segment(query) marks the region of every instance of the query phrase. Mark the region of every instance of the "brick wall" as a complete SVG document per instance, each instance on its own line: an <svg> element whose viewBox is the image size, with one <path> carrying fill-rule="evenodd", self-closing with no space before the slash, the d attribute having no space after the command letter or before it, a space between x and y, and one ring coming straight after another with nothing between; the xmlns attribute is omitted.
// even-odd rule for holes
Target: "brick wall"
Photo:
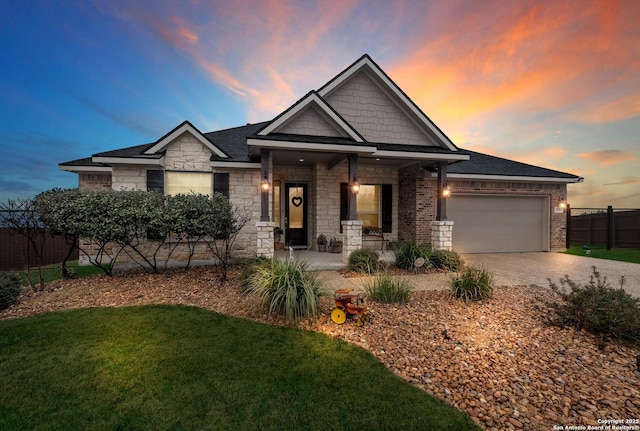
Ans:
<svg viewBox="0 0 640 431"><path fill-rule="evenodd" d="M111 174L109 173L104 174L92 173L79 173L78 180L78 188L82 190L96 191L105 190L111 190L112 186Z"/></svg>

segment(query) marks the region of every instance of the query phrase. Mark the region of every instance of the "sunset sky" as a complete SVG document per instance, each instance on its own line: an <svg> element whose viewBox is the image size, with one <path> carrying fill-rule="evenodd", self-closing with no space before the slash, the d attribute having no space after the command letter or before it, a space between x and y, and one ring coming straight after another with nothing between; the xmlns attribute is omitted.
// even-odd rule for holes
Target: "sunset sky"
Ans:
<svg viewBox="0 0 640 431"><path fill-rule="evenodd" d="M640 207L640 1L523 1L515 0L297 1L261 0L197 1L124 0L0 1L0 201L18 197L26 198L53 187L77 187L77 175L58 170L57 164L107 150L153 142L186 119L204 132L269 120L312 89L317 89L366 52L459 147L572 173L586 178L583 184L570 185L568 200L572 207Z"/></svg>

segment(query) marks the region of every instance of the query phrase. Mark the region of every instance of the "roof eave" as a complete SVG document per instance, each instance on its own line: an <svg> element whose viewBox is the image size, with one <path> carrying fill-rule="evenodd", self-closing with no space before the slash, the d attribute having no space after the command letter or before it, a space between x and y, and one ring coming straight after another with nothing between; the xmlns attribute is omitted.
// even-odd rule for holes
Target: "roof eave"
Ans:
<svg viewBox="0 0 640 431"><path fill-rule="evenodd" d="M582 177L548 177L526 176L509 175L469 174L447 173L447 178L456 179L484 180L497 181L513 181L532 182L555 183L564 183L568 184L573 183L581 183L585 179ZM431 177L437 177L437 173L431 173Z"/></svg>

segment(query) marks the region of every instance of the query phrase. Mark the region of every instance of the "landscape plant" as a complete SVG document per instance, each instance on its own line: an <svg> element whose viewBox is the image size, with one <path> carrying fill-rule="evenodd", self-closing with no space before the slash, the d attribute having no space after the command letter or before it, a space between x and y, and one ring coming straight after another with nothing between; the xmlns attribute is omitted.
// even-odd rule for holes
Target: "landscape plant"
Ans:
<svg viewBox="0 0 640 431"><path fill-rule="evenodd" d="M355 251L354 251L349 255L348 264L349 269L353 271L365 274L370 274L378 272L380 265L380 257L376 251L367 249L360 249Z"/></svg>
<svg viewBox="0 0 640 431"><path fill-rule="evenodd" d="M14 304L17 300L21 291L21 279L16 273L10 272L0 272L0 310L4 310Z"/></svg>
<svg viewBox="0 0 640 431"><path fill-rule="evenodd" d="M600 273L594 265L587 284L583 284L574 281L567 275L559 280L559 285L549 280L549 287L559 295L560 301L546 303L552 309L552 314L549 318L551 323L561 326L571 326L578 330L585 330L604 339L618 339L640 347L640 299L634 297L624 290L625 279L622 275L619 280L619 288L614 288L607 282L607 278Z"/></svg>
<svg viewBox="0 0 640 431"><path fill-rule="evenodd" d="M448 271L459 271L464 263L464 262L460 255L456 252L452 250L430 250L428 258L430 263L432 264L434 268L442 269Z"/></svg>
<svg viewBox="0 0 640 431"><path fill-rule="evenodd" d="M395 257L395 264L398 268L405 269L412 271L417 271L419 268L415 266L416 259L420 258L424 260L424 264L420 268L427 268L431 266L429 258L430 250L427 246L420 245L414 242L409 241L407 242L400 242L394 251Z"/></svg>
<svg viewBox="0 0 640 431"><path fill-rule="evenodd" d="M490 271L485 268L479 267L466 267L463 271L450 275L450 284L451 292L453 296L464 301L475 301L485 299L492 296L495 283L493 275Z"/></svg>
<svg viewBox="0 0 640 431"><path fill-rule="evenodd" d="M401 277L394 277L386 272L382 272L370 280L364 281L363 286L365 293L370 300L385 303L408 303L413 289L410 283L405 279Z"/></svg>
<svg viewBox="0 0 640 431"><path fill-rule="evenodd" d="M319 298L324 292L322 283L317 272L309 272L307 262L297 259L288 259L284 262L274 258L269 260L259 261L253 266L253 270L246 279L245 291L256 299L259 305L265 308L269 315L285 315L289 321L297 321L317 315Z"/></svg>

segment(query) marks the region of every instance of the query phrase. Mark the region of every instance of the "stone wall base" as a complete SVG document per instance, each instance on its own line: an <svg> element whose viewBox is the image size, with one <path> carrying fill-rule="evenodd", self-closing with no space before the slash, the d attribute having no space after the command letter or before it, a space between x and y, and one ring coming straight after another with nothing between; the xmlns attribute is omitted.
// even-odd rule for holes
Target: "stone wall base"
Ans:
<svg viewBox="0 0 640 431"><path fill-rule="evenodd" d="M431 221L431 245L433 250L443 250L452 251L452 236L454 221Z"/></svg>
<svg viewBox="0 0 640 431"><path fill-rule="evenodd" d="M257 237L257 256L261 257L274 258L274 231L275 223L270 221L256 221Z"/></svg>
<svg viewBox="0 0 640 431"><path fill-rule="evenodd" d="M342 254L343 258L343 262L347 263L350 253L362 248L362 230L363 222L358 220L346 220L341 222L343 229L343 250Z"/></svg>

